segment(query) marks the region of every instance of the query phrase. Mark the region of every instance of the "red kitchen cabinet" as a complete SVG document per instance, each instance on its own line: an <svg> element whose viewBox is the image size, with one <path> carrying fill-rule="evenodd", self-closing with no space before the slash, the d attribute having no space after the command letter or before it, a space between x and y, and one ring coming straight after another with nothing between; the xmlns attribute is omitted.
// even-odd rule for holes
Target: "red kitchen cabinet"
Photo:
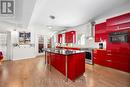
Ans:
<svg viewBox="0 0 130 87"><path fill-rule="evenodd" d="M122 49L122 51L114 49L110 50L94 50L94 55L93 53L94 57L94 63L97 64L104 66L113 68L124 71L129 72L130 72L130 57L129 53L130 55L130 50L125 53L124 51L124 54Z"/></svg>
<svg viewBox="0 0 130 87"><path fill-rule="evenodd" d="M66 32L65 35L65 42L68 43L75 43L76 41L76 32L74 31L69 31L71 32Z"/></svg>
<svg viewBox="0 0 130 87"><path fill-rule="evenodd" d="M118 16L108 19L107 20L107 25L106 23L107 27L107 32L112 32L120 30L125 30L130 28L130 13L126 13L128 14L125 14Z"/></svg>
<svg viewBox="0 0 130 87"><path fill-rule="evenodd" d="M101 65L106 66L106 50L94 50L94 63Z"/></svg>
<svg viewBox="0 0 130 87"><path fill-rule="evenodd" d="M130 22L130 13L126 13L128 14L125 14L111 18L107 19L107 26L112 26L126 23Z"/></svg>
<svg viewBox="0 0 130 87"><path fill-rule="evenodd" d="M68 77L73 80L74 79L77 77L81 76L85 71L85 53L80 53L78 54L70 55L68 59Z"/></svg>
<svg viewBox="0 0 130 87"><path fill-rule="evenodd" d="M130 74L130 64L126 64L114 62L112 62L112 68L114 68L122 71L129 72Z"/></svg>
<svg viewBox="0 0 130 87"><path fill-rule="evenodd" d="M130 74L130 45L129 41L128 43L120 43L122 42L116 43L111 43L109 40L109 33L114 32L128 30L129 32L130 26L130 13L129 13L119 16L113 18L107 19L106 24L106 33L103 34L107 34L103 36L106 37L104 39L106 38L106 42L107 48L106 52L100 51L102 50L97 50L94 54L94 63L105 66L117 69L123 71L129 72ZM98 42L100 41L101 36L102 36L104 35L100 32L102 32L102 30L100 30L102 24L100 24L95 26L95 41ZM130 35L129 38L130 40Z"/></svg>
<svg viewBox="0 0 130 87"><path fill-rule="evenodd" d="M74 80L78 77L82 75L85 71L85 53L78 53L76 54L72 54L67 56L68 60L67 63L68 61L68 78L72 80ZM51 58L51 65L54 67L64 75L66 75L65 68L66 70L66 56L64 55L59 54L55 53L51 53L51 56L50 55L50 53L47 53L47 57L48 61L50 57ZM48 62L49 64L49 61Z"/></svg>
<svg viewBox="0 0 130 87"><path fill-rule="evenodd" d="M100 42L101 38L101 34L95 34L95 42Z"/></svg>
<svg viewBox="0 0 130 87"><path fill-rule="evenodd" d="M62 43L62 34L58 34L58 43Z"/></svg>
<svg viewBox="0 0 130 87"><path fill-rule="evenodd" d="M130 66L129 68L130 64L130 47L129 43L110 43L108 40L107 44L108 42L107 47L107 59L108 57L111 61L109 62L112 62L112 65L110 66L109 67L117 69L128 72L130 72Z"/></svg>
<svg viewBox="0 0 130 87"><path fill-rule="evenodd" d="M96 24L95 27L95 42L100 42L102 40L106 40L106 22L102 22L104 23Z"/></svg>
<svg viewBox="0 0 130 87"><path fill-rule="evenodd" d="M107 53L107 58L108 58L106 66L117 69L128 72L130 72L130 66L129 68L130 64L130 56L128 55L121 54L123 53L121 51L117 51L109 50L107 51L111 51Z"/></svg>
<svg viewBox="0 0 130 87"><path fill-rule="evenodd" d="M113 32L115 32L121 30L126 30L130 29L130 22L122 24L111 26L107 26L107 31L108 33Z"/></svg>
<svg viewBox="0 0 130 87"><path fill-rule="evenodd" d="M106 50L94 50L94 63L97 64L105 66L111 67L112 63L111 61L112 61L110 57L108 57L107 52Z"/></svg>

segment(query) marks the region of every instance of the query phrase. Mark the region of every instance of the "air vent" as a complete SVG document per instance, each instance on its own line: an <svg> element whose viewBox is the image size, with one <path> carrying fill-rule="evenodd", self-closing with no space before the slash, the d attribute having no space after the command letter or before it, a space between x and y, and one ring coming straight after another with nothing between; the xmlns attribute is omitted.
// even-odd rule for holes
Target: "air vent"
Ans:
<svg viewBox="0 0 130 87"><path fill-rule="evenodd" d="M55 16L51 15L49 16L51 19L55 19Z"/></svg>

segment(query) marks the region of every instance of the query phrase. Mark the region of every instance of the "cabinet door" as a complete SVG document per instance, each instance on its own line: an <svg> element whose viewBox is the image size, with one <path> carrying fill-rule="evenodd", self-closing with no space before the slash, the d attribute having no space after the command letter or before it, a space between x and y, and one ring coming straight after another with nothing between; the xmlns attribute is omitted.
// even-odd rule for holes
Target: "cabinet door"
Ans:
<svg viewBox="0 0 130 87"><path fill-rule="evenodd" d="M95 34L95 42L100 42L100 36L102 35L98 34Z"/></svg>
<svg viewBox="0 0 130 87"><path fill-rule="evenodd" d="M62 34L58 34L58 43L62 43Z"/></svg>
<svg viewBox="0 0 130 87"><path fill-rule="evenodd" d="M104 38L104 36L106 33L106 22L102 22L104 23L96 24L95 27L95 42L100 42L101 40L105 40L107 38Z"/></svg>
<svg viewBox="0 0 130 87"><path fill-rule="evenodd" d="M73 36L72 42L75 43L76 43L76 31L72 31L71 34L72 32L72 38Z"/></svg>
<svg viewBox="0 0 130 87"><path fill-rule="evenodd" d="M107 20L107 26L112 26L121 24L130 22L130 13L126 13L128 14L125 14L118 16L108 19Z"/></svg>
<svg viewBox="0 0 130 87"><path fill-rule="evenodd" d="M106 62L106 51L104 50L95 50L94 53L94 63L105 66Z"/></svg>
<svg viewBox="0 0 130 87"><path fill-rule="evenodd" d="M130 64L126 64L114 62L112 62L112 68L114 68L122 71L129 72L130 74Z"/></svg>
<svg viewBox="0 0 130 87"><path fill-rule="evenodd" d="M68 43L75 43L76 41L76 32L74 31L69 31L71 32L66 32L65 35L65 42Z"/></svg>
<svg viewBox="0 0 130 87"><path fill-rule="evenodd" d="M117 26L119 26L119 30L123 30L130 29L130 22L126 23L124 23Z"/></svg>
<svg viewBox="0 0 130 87"><path fill-rule="evenodd" d="M105 58L109 58L107 60L106 66L117 69L124 71L130 72L130 66L129 68L130 64L130 54L129 56L130 52L129 54L130 50L128 52L128 49L122 50L125 48L122 49L118 47L118 49L115 48L110 50L110 48L107 52L107 57Z"/></svg>
<svg viewBox="0 0 130 87"><path fill-rule="evenodd" d="M81 72L83 74L85 71L85 53L81 53L76 55L77 58L76 63L77 63L75 68L76 70L76 76L77 78L80 74L81 76Z"/></svg>
<svg viewBox="0 0 130 87"><path fill-rule="evenodd" d="M111 50L107 50L106 53L106 61L105 59L106 63L105 66L110 67L112 67L112 61L113 63L112 57L114 57L114 54L113 56Z"/></svg>
<svg viewBox="0 0 130 87"><path fill-rule="evenodd" d="M68 43L69 43L69 34L70 36L69 32L66 32L65 35L65 42Z"/></svg>
<svg viewBox="0 0 130 87"><path fill-rule="evenodd" d="M112 32L117 31L130 29L130 22L126 23L125 23L117 25L111 26L107 26L107 32Z"/></svg>

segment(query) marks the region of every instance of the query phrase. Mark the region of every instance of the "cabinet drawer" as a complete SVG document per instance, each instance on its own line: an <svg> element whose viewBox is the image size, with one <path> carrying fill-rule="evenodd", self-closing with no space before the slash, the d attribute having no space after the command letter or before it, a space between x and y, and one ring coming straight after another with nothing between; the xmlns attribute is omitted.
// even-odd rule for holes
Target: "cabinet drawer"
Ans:
<svg viewBox="0 0 130 87"><path fill-rule="evenodd" d="M130 64L124 64L120 63L112 62L112 68L113 68L123 71L130 72Z"/></svg>

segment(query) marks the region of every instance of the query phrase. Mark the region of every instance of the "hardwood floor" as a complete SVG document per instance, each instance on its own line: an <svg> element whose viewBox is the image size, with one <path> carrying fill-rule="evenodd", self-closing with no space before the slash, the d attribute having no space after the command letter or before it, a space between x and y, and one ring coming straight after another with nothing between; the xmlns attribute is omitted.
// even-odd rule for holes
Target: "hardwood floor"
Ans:
<svg viewBox="0 0 130 87"><path fill-rule="evenodd" d="M44 63L44 57L39 57L35 58L22 60L12 61L6 61L1 64L3 65L0 65L0 87L130 87L130 73L123 72L109 68L104 67L97 65L92 66L86 64L86 71L83 76L79 77L75 82L69 80L68 82L65 82L65 76L63 75L59 72L56 69L52 68L51 73L48 68Z"/></svg>

